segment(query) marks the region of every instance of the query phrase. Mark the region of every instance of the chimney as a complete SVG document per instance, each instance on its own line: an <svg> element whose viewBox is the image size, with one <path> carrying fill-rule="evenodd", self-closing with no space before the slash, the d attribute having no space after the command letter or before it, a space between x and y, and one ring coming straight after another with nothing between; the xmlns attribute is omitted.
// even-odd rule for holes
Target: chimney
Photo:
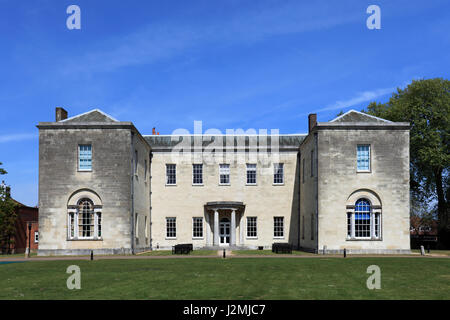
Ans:
<svg viewBox="0 0 450 320"><path fill-rule="evenodd" d="M317 124L317 114L313 113L315 114L309 114L308 117L308 133L310 133L315 125Z"/></svg>
<svg viewBox="0 0 450 320"><path fill-rule="evenodd" d="M154 126L152 130L152 135L156 135L156 129Z"/></svg>
<svg viewBox="0 0 450 320"><path fill-rule="evenodd" d="M56 122L67 119L68 115L67 111L64 109L60 107L57 107L56 110Z"/></svg>
<svg viewBox="0 0 450 320"><path fill-rule="evenodd" d="M6 198L11 198L11 188L10 186L6 186L5 191Z"/></svg>

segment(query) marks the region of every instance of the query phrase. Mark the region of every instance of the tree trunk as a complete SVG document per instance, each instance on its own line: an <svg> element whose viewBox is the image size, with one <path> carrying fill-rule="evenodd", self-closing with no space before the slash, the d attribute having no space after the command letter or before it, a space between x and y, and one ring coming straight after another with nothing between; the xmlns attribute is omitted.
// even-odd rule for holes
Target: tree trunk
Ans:
<svg viewBox="0 0 450 320"><path fill-rule="evenodd" d="M443 172L442 168L438 168L434 170L436 190L438 201L438 235L439 247L443 249L447 249L450 245L449 243L450 237L448 226L448 215L447 204L444 193L443 187L442 176L442 172Z"/></svg>

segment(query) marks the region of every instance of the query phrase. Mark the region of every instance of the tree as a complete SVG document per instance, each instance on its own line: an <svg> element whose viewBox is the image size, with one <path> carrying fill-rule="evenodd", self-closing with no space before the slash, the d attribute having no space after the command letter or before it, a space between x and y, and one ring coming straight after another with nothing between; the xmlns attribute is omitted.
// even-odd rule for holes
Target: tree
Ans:
<svg viewBox="0 0 450 320"><path fill-rule="evenodd" d="M13 239L15 235L16 228L15 228L17 217L16 209L16 204L11 198L9 193L9 189L3 181L0 187L0 248L6 248L7 253L11 253L11 245L14 241ZM0 175L6 174L6 171L0 167ZM3 253L6 250L2 249Z"/></svg>
<svg viewBox="0 0 450 320"><path fill-rule="evenodd" d="M383 104L372 102L368 107L366 112L373 115L396 122L407 122L411 123L410 138L410 148L411 190L414 196L423 201L437 201L438 233L441 247L450 247L450 228L449 209L450 193L449 189L450 139L450 81L441 78L412 81L405 89L398 88L387 103Z"/></svg>

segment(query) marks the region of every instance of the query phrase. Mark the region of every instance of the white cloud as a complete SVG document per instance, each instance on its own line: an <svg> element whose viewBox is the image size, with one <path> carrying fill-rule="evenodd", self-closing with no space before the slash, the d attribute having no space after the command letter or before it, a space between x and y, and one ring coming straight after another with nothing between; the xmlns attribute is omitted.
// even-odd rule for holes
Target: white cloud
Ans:
<svg viewBox="0 0 450 320"><path fill-rule="evenodd" d="M37 134L25 133L21 133L23 134L12 134L0 135L0 143L16 142L19 141L28 140L32 139L37 138Z"/></svg>

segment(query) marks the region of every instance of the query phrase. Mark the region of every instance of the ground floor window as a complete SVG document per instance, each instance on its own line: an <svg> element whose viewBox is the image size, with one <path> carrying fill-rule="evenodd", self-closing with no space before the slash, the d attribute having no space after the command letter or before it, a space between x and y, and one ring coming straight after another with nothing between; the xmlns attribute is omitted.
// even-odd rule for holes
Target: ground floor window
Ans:
<svg viewBox="0 0 450 320"><path fill-rule="evenodd" d="M257 217L247 217L247 237L252 238L258 237L257 236Z"/></svg>
<svg viewBox="0 0 450 320"><path fill-rule="evenodd" d="M347 237L351 239L380 239L381 221L381 212L373 212L371 204L367 199L360 199L355 202L354 212L347 212Z"/></svg>
<svg viewBox="0 0 450 320"><path fill-rule="evenodd" d="M280 238L284 237L284 217L274 217L274 237L276 238Z"/></svg>
<svg viewBox="0 0 450 320"><path fill-rule="evenodd" d="M193 238L203 238L203 218L201 217L194 217L193 220Z"/></svg>
<svg viewBox="0 0 450 320"><path fill-rule="evenodd" d="M166 219L166 237L169 238L176 238L176 218L174 217L169 217L167 218Z"/></svg>
<svg viewBox="0 0 450 320"><path fill-rule="evenodd" d="M100 209L94 209L94 204L90 199L84 198L79 201L75 209L70 209L68 217L68 235L69 239L92 239L101 238L101 224L102 222Z"/></svg>

